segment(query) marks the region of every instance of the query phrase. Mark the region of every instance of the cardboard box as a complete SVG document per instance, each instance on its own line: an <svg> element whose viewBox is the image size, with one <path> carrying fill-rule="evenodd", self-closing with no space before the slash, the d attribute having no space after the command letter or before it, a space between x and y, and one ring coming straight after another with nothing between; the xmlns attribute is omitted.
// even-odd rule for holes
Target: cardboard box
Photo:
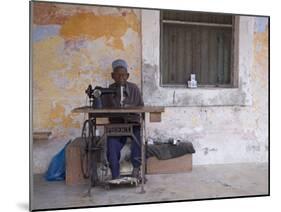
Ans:
<svg viewBox="0 0 281 212"><path fill-rule="evenodd" d="M88 180L84 179L81 167L81 154L80 147L81 149L82 139L80 138L75 138L66 148L66 156L65 154L66 160L66 172L65 181L67 185L73 185L84 184L88 182L86 181Z"/></svg>
<svg viewBox="0 0 281 212"><path fill-rule="evenodd" d="M177 173L188 172L192 170L192 154L186 154L184 155L179 157L166 160L159 160L155 157L151 157L147 159L147 174L172 174Z"/></svg>

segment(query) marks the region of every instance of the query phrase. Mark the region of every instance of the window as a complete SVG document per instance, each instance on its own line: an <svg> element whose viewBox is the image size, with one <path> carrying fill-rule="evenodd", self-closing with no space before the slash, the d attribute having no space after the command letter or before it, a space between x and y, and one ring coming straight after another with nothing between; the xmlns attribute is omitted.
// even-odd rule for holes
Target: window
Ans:
<svg viewBox="0 0 281 212"><path fill-rule="evenodd" d="M164 9L161 13L161 53L161 86L185 86L191 74L196 74L196 78L198 86L207 87L233 87L233 34L234 18L232 15L224 14L218 14L194 12L170 11Z"/></svg>

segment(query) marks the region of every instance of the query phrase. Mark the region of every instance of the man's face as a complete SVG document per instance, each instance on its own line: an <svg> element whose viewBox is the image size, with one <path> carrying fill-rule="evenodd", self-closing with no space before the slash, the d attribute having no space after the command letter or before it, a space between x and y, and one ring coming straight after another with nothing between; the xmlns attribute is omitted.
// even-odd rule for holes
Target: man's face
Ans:
<svg viewBox="0 0 281 212"><path fill-rule="evenodd" d="M113 71L111 75L112 75L112 79L119 85L124 85L129 77L129 73L127 72L125 68L119 67L117 68Z"/></svg>

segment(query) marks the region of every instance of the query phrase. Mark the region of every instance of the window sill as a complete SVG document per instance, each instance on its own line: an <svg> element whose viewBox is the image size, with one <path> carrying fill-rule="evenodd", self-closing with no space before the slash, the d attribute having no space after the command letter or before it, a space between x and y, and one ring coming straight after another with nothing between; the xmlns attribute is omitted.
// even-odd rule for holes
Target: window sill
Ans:
<svg viewBox="0 0 281 212"><path fill-rule="evenodd" d="M144 93L149 93L150 95L144 97L145 104L150 105L159 105L169 107L198 106L246 106L251 105L251 98L248 98L249 96L245 91L239 88L232 88L210 87L189 88L183 87L159 87L155 91L148 87L144 87Z"/></svg>
<svg viewBox="0 0 281 212"><path fill-rule="evenodd" d="M196 89L226 89L224 88L230 89L234 89L238 87L234 87L229 85L222 85L218 86L210 85L198 85L198 87L194 88L190 88L185 85L177 85L173 84L175 85L161 85L159 86L163 88L176 89L193 89L191 90Z"/></svg>

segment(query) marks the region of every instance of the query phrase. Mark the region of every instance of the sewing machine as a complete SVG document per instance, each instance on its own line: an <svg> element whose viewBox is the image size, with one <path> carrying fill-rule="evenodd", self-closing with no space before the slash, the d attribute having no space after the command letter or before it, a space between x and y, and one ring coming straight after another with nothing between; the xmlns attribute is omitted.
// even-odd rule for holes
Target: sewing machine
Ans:
<svg viewBox="0 0 281 212"><path fill-rule="evenodd" d="M163 107L144 106L142 107L124 107L123 101L124 99L123 92L125 87L121 87L116 89L98 87L98 86L93 89L91 85L89 85L85 92L88 96L90 100L90 105L76 108L71 111L74 113L88 113L88 119L83 123L82 132L82 139L85 145L81 145L82 160L87 160L85 168L83 165L85 163L81 160L84 177L89 178L89 188L88 193L91 197L91 189L93 186L100 185L107 187L109 182L106 178L107 176L108 163L106 157L106 147L105 143L108 136L128 136L136 140L132 128L134 124L101 124L105 130L103 137L96 134L97 125L97 118L124 117L128 117L133 113L140 115L141 141L139 142L141 146L141 162L142 160L141 170L141 189L140 193L144 193L145 173L144 174L145 160L145 118L146 113L150 113L150 120L158 121L162 119L156 118L164 111ZM115 95L119 91L121 95L120 103L120 107L116 108L107 108L103 107L101 96L111 94ZM101 162L102 175L99 177L97 171L98 167L98 162ZM130 179L133 183L136 179Z"/></svg>
<svg viewBox="0 0 281 212"><path fill-rule="evenodd" d="M124 86L120 86L117 88L116 89L112 88L105 88L98 86L97 86L93 89L91 85L89 85L85 92L89 98L90 102L90 106L93 108L102 108L103 106L102 98L100 98L104 95L117 95L119 92L121 97L120 100L120 107L123 107L124 105L123 100L124 102Z"/></svg>

